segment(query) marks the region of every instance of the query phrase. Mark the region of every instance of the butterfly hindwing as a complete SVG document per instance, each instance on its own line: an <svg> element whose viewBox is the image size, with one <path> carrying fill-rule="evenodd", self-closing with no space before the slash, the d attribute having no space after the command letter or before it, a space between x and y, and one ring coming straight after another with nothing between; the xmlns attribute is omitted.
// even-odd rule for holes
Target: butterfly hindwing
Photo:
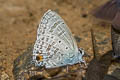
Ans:
<svg viewBox="0 0 120 80"><path fill-rule="evenodd" d="M77 64L78 58L77 60L78 51L74 50L71 50L69 46L69 45L66 44L63 40L58 37L54 35L48 34L46 34L42 36L41 35L40 39L36 40L36 42L34 46L34 53L33 51L34 60L36 61L36 65L40 66L41 64L45 65L46 68L52 68L62 66L69 64L74 64L76 62ZM37 61L36 58L37 56L41 55L43 56L43 60L42 61L40 60Z"/></svg>

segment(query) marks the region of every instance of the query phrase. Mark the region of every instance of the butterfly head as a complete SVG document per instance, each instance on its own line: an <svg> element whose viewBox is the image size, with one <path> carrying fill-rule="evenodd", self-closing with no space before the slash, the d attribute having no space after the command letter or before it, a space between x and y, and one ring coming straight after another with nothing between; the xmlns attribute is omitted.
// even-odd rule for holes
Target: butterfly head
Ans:
<svg viewBox="0 0 120 80"><path fill-rule="evenodd" d="M79 63L82 64L80 63L84 64L85 67L87 67L87 66L86 62L83 58L85 54L84 50L81 48L79 48Z"/></svg>
<svg viewBox="0 0 120 80"><path fill-rule="evenodd" d="M79 54L78 52L79 57L79 60L82 61L83 60L84 50L81 48L79 48Z"/></svg>

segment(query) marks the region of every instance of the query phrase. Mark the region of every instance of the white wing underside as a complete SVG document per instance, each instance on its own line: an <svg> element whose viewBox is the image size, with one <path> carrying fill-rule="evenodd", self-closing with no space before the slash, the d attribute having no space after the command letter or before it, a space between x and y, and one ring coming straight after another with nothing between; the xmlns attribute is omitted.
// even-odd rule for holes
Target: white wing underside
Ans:
<svg viewBox="0 0 120 80"><path fill-rule="evenodd" d="M64 43L67 43L69 45L71 49L73 49L77 48L76 42L75 41L73 37L72 38L72 33L70 31L68 27L65 23L63 19L55 12L50 10L48 10L43 16L41 20L41 24L40 22L39 27L37 33L37 38L38 40L40 36L44 34L50 34L58 36L60 38L66 42Z"/></svg>
<svg viewBox="0 0 120 80"><path fill-rule="evenodd" d="M40 22L37 32L37 39L34 46L33 53L33 59L34 61L36 57L40 52L41 54L39 55L43 55L43 61L42 63L38 61L36 61L36 63L38 66L45 65L46 68L51 68L67 65L69 63L73 64L76 62L70 62L70 61L75 58L71 58L73 57L77 57L78 53L78 48L76 43L73 37L72 38L72 34L63 20L58 14L53 11L49 10L43 15L43 16L41 20L41 24ZM74 60L74 61L78 61L76 60L78 59Z"/></svg>
<svg viewBox="0 0 120 80"><path fill-rule="evenodd" d="M66 65L69 64L75 64L74 62L72 63L72 61L75 61L77 64L77 61L73 60L74 58L72 57L76 57L77 60L77 57L78 51L74 50L71 50L69 46L61 39L58 37L54 35L48 34L46 34L42 36L41 37L38 41L37 39L34 46L34 53L33 51L34 59L35 59L37 55L39 55L39 53L43 53L40 55L43 55L43 62L42 64L45 64L46 69L47 68L53 68ZM40 66L41 64L38 64L41 62L37 61L37 65ZM37 52L38 54L36 54Z"/></svg>

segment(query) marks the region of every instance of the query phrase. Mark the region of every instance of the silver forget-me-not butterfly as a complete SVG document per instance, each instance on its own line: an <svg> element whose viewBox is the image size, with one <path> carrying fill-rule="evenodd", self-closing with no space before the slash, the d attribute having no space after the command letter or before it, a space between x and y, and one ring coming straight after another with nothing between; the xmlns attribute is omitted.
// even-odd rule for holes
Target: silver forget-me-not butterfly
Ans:
<svg viewBox="0 0 120 80"><path fill-rule="evenodd" d="M84 62L84 60L82 58L84 54L84 50L80 48L77 47L77 44L74 39L72 35L72 34L62 18L55 12L50 10L48 10L43 16L40 23L38 27L37 34L37 40L35 42L33 52L33 60L35 64L35 66L44 66L46 68L54 68L68 65L72 65L77 63Z"/></svg>

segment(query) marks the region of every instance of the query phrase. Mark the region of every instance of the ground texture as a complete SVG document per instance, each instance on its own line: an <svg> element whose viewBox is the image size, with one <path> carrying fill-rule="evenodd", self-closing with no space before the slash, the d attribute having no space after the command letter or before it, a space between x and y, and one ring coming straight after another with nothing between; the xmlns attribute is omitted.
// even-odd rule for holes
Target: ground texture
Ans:
<svg viewBox="0 0 120 80"><path fill-rule="evenodd" d="M111 44L111 36L110 25L98 20L91 16L92 10L98 6L106 2L107 0L60 0L13 0L0 0L0 47L0 74L1 80L14 80L15 73L16 67L18 64L22 65L23 64L25 64L25 62L18 63L14 63L15 61L14 60L19 57L19 61L18 62L22 59L26 59L25 57L29 56L30 55L26 55L32 51L32 46L34 43L36 39L36 35L37 25L38 25L43 14L49 9L56 11L65 21L69 27L71 31L75 37L78 43L78 46L84 48L84 49L88 55L89 54L91 57L86 59L87 63L88 62L93 58L93 53L91 37L91 33L90 29L92 28L94 32L96 40L96 43L98 47L98 54L101 55L112 49ZM112 71L117 68L113 65L111 66L109 71L108 74L112 74ZM120 70L119 66L120 67L119 65L115 64ZM24 54L23 58L18 56L23 55ZM56 75L59 70L57 68L56 73ZM30 59L25 60L26 61ZM47 78L49 77L47 76L46 76ZM52 75L52 70L51 73ZM26 52L27 52L26 54L25 53ZM13 75L14 72L14 76Z"/></svg>

